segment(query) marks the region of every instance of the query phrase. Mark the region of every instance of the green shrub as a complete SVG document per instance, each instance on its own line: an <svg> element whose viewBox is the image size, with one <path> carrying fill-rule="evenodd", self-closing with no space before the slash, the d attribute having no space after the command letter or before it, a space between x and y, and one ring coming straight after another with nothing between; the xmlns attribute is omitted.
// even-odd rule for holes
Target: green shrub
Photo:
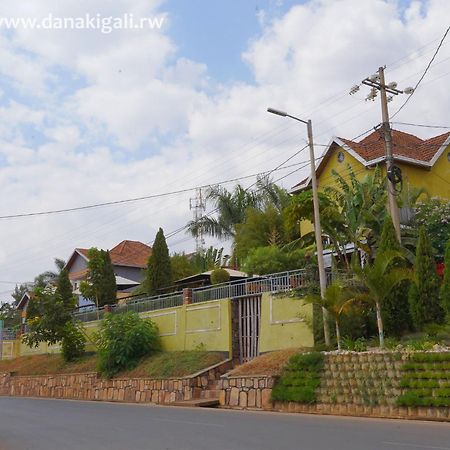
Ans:
<svg viewBox="0 0 450 450"><path fill-rule="evenodd" d="M99 332L96 335L96 340L99 356L99 371L105 376L110 378L120 371L134 368L142 357L153 353L160 350L160 340L156 326L150 319L142 320L136 312L129 312L121 314L106 314L101 323Z"/></svg>
<svg viewBox="0 0 450 450"><path fill-rule="evenodd" d="M409 356L410 361L419 362L441 362L450 361L450 352L444 352L440 353L434 352L430 352L426 353L414 353Z"/></svg>
<svg viewBox="0 0 450 450"><path fill-rule="evenodd" d="M64 335L62 341L62 354L63 358L66 362L70 362L75 360L83 356L85 351L86 338L83 332L81 323L69 321L66 324L64 328Z"/></svg>
<svg viewBox="0 0 450 450"><path fill-rule="evenodd" d="M364 338L361 337L354 340L353 340L348 337L344 337L341 342L342 348L346 350L358 352L362 352L367 351L367 344Z"/></svg>
<svg viewBox="0 0 450 450"><path fill-rule="evenodd" d="M230 275L228 271L222 268L218 268L218 269L213 270L210 276L211 282L214 285L228 282L230 279Z"/></svg>
<svg viewBox="0 0 450 450"><path fill-rule="evenodd" d="M281 376L277 381L272 391L272 399L276 401L291 401L301 403L306 403L310 404L316 402L316 391L320 384L320 375L323 368L323 354L316 352L304 354L297 354L292 356L289 361Z"/></svg>

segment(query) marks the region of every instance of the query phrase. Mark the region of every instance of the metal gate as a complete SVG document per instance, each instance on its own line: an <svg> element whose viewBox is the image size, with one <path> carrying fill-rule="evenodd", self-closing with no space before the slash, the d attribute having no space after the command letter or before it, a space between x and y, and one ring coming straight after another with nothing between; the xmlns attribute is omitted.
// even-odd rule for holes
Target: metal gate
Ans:
<svg viewBox="0 0 450 450"><path fill-rule="evenodd" d="M236 321L238 326L239 352L239 360L241 364L245 362L249 361L259 355L260 318L261 316L261 295L241 298L236 300L237 304L237 310L238 320Z"/></svg>

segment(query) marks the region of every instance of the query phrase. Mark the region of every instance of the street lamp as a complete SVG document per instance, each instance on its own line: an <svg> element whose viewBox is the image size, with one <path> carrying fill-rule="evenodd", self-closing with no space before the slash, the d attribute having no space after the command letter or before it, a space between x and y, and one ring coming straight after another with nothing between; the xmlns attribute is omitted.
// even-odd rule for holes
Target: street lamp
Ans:
<svg viewBox="0 0 450 450"><path fill-rule="evenodd" d="M326 286L326 278L323 255L323 249L321 227L320 220L319 203L317 185L314 150L312 126L311 120L306 121L282 111L268 107L267 112L284 117L288 117L292 119L303 123L307 125L308 137L310 154L311 174L311 178L313 198L314 220L315 235L319 273L320 290L322 299L324 299ZM324 334L325 342L328 347L330 344L330 340L328 324L328 313L326 309L322 307L323 316Z"/></svg>

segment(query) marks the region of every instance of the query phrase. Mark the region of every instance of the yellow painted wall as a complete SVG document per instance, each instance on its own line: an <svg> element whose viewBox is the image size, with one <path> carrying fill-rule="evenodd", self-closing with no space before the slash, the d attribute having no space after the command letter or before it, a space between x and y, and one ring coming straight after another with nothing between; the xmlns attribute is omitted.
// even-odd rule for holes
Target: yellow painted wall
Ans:
<svg viewBox="0 0 450 450"><path fill-rule="evenodd" d="M312 305L303 305L302 301L298 299L265 293L262 299L260 341L260 353L289 348L298 347L312 347L314 344L313 332L308 324L312 322Z"/></svg>
<svg viewBox="0 0 450 450"><path fill-rule="evenodd" d="M139 314L144 318L151 318L157 325L160 332L163 349L167 351L203 349L211 351L219 351L231 354L232 337L231 302L229 298L219 300L180 306ZM302 306L301 301L289 297L273 296L265 293L262 298L260 328L260 353L276 350L303 346L308 347L313 346L313 335L304 317L312 318L312 306ZM60 351L60 345L49 346L44 342L37 348L31 349L24 344L17 341L17 349L16 356L50 353L56 353ZM94 321L83 324L89 339L98 329L100 322ZM86 350L94 350L93 342L88 342Z"/></svg>
<svg viewBox="0 0 450 450"><path fill-rule="evenodd" d="M150 318L158 327L164 351L191 350L201 347L206 350L213 351L230 352L231 344L231 326L230 313L231 309L229 298L220 300L205 302L153 311L138 314L143 318ZM99 322L95 321L84 324L87 336L91 337L94 332L98 330ZM86 350L94 350L93 342L88 342Z"/></svg>
<svg viewBox="0 0 450 450"><path fill-rule="evenodd" d="M17 340L13 341L3 341L0 345L2 345L1 354L1 359L11 359L17 357L20 353L20 342Z"/></svg>

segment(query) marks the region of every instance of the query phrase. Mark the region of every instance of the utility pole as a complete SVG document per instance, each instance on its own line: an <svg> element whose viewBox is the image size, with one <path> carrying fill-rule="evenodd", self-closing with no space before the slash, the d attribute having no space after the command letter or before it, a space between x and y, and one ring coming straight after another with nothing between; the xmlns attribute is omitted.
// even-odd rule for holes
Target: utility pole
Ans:
<svg viewBox="0 0 450 450"><path fill-rule="evenodd" d="M315 156L313 140L312 122L308 119L307 123L311 170L311 178L313 197L314 221L315 234L319 275L321 298L324 299L326 287L326 276L323 255L323 248L319 204L315 163ZM322 306L323 322L324 338L326 346L330 346L328 311Z"/></svg>
<svg viewBox="0 0 450 450"><path fill-rule="evenodd" d="M307 125L308 138L310 154L311 174L312 191L313 195L314 223L315 235L319 273L319 278L321 297L324 300L327 282L326 281L326 276L323 255L323 248L321 227L320 220L319 200L318 195L315 162L315 157L313 137L312 124L311 120L306 121L288 114L288 113L271 108L266 111L283 117L287 117L303 123ZM330 337L329 328L328 311L322 306L323 322L324 338L326 346L330 346Z"/></svg>
<svg viewBox="0 0 450 450"><path fill-rule="evenodd" d="M382 127L385 145L387 182L388 200L389 210L393 223L398 241L401 241L399 208L396 201L397 185L402 182L402 177L400 168L394 164L392 137L388 108L388 102L393 101L393 95L397 95L405 93L409 95L413 93L413 88L407 88L403 91L397 89L397 82L392 82L386 85L384 71L386 67L380 67L377 73L363 80L362 84L369 86L371 90L366 100L374 101L379 90L380 94L382 117ZM351 89L350 94L356 93L359 89L358 84ZM387 93L392 94L388 98Z"/></svg>

